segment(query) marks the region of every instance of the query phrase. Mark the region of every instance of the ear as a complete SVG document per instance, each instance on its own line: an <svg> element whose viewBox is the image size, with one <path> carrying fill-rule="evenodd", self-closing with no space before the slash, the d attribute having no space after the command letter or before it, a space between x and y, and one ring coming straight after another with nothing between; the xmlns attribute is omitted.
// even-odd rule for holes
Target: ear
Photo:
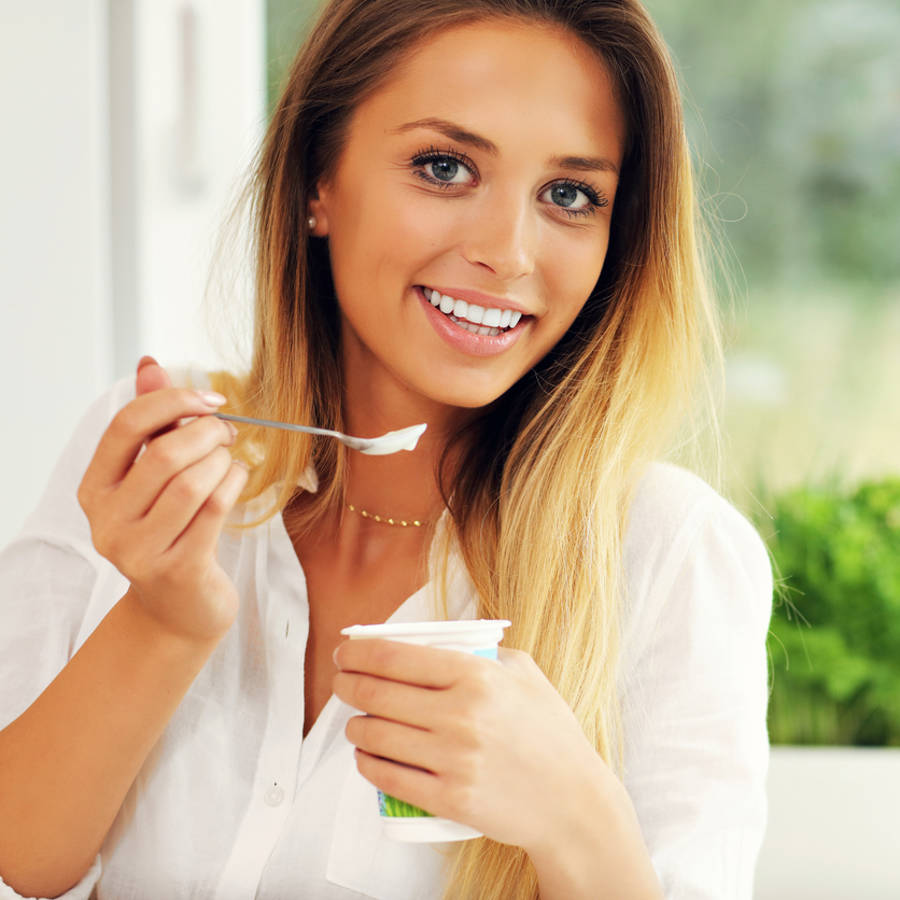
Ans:
<svg viewBox="0 0 900 900"><path fill-rule="evenodd" d="M320 181L314 190L307 204L307 218L311 216L315 217L316 223L314 227L309 229L309 234L314 237L326 237L329 232L328 207L328 199L329 195L328 188Z"/></svg>

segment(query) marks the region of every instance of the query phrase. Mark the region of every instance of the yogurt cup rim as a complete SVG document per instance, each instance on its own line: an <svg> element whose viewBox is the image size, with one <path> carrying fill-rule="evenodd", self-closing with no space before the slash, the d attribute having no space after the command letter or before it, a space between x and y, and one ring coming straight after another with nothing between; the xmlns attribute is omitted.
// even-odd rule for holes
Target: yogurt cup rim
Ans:
<svg viewBox="0 0 900 900"><path fill-rule="evenodd" d="M512 623L506 619L491 620L486 618L476 620L439 620L435 621L384 623L348 626L341 630L341 634L351 637L371 637L399 635L405 636L418 634L429 635L444 635L455 633L468 633L486 631L509 627Z"/></svg>

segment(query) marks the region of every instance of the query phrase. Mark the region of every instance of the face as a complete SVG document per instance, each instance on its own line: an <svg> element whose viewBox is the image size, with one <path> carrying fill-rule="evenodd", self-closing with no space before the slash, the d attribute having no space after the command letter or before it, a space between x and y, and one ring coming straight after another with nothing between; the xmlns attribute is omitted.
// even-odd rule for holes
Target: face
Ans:
<svg viewBox="0 0 900 900"><path fill-rule="evenodd" d="M314 234L328 239L334 281L341 312L348 385L355 375L369 384L391 383L433 402L470 409L492 402L542 359L567 331L595 285L605 257L625 134L624 118L605 65L576 39L563 31L533 25L487 22L445 30L416 48L380 89L355 109L336 170L320 182L310 208L318 220Z"/></svg>

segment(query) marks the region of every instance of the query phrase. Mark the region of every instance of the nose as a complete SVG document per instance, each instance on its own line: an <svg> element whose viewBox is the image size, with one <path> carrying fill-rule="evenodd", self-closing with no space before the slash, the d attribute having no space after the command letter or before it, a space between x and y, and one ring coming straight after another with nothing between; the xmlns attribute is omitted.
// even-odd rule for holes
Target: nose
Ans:
<svg viewBox="0 0 900 900"><path fill-rule="evenodd" d="M467 261L474 265L487 268L499 278L505 281L511 281L533 273L535 266L536 242L536 224L535 213L528 199L515 197L485 197L485 202L478 205L467 219L461 253Z"/></svg>

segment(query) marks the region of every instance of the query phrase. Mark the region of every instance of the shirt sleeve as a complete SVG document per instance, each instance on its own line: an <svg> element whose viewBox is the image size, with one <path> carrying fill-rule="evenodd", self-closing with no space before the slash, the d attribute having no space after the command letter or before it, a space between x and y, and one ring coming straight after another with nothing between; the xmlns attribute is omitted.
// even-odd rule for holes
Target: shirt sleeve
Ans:
<svg viewBox="0 0 900 900"><path fill-rule="evenodd" d="M755 867L765 830L767 810L765 788L768 763L766 716L768 689L766 642L772 599L771 565L764 545L752 526L728 503L704 485L701 494L678 504L677 521L665 538L642 541L643 548L652 547L636 580L645 584L631 629L622 698L626 785L667 900L751 900Z"/></svg>
<svg viewBox="0 0 900 900"><path fill-rule="evenodd" d="M58 674L77 649L87 610L102 573L113 568L98 555L91 544L89 524L77 501L77 489L107 423L133 390L125 380L97 400L84 415L58 461L36 509L27 518L18 536L0 552L0 729L23 713ZM87 900L100 877L102 866L99 854L85 877L62 896L66 900ZM0 877L0 900L17 900L21 897Z"/></svg>
<svg viewBox="0 0 900 900"><path fill-rule="evenodd" d="M113 605L127 591L127 581L92 545L89 523L77 500L77 490L103 433L116 413L135 396L135 379L132 375L118 381L92 404L82 418L56 464L41 499L13 541L0 552L0 730L24 712L59 673ZM99 854L81 881L61 896L61 900L88 900L102 875L102 858ZM174 385L208 387L207 374L187 367L169 368ZM0 900L20 900L20 895L4 882L0 872Z"/></svg>
<svg viewBox="0 0 900 900"><path fill-rule="evenodd" d="M116 410L124 403L127 386L121 383L98 399L86 412L63 451L35 510L27 517L19 534L0 553L0 728L25 711L74 654L82 624L98 577L110 565L94 551L88 522L77 501L77 490L102 434Z"/></svg>

